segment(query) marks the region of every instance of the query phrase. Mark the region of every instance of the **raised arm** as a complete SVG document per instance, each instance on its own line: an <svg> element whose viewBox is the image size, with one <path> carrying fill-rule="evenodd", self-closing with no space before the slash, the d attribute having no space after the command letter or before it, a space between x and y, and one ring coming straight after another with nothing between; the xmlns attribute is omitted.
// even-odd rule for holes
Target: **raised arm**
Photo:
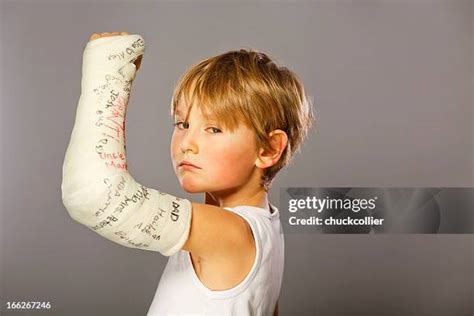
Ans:
<svg viewBox="0 0 474 316"><path fill-rule="evenodd" d="M128 247L156 251L168 256L180 250L188 238L191 221L191 202L138 184L128 172L125 141L125 118L131 87L137 68L134 62L141 59L145 49L144 39L138 35L123 35L96 39L87 43L83 56L81 94L77 108L75 122L63 164L62 197L63 203L72 218L111 241Z"/></svg>
<svg viewBox="0 0 474 316"><path fill-rule="evenodd" d="M194 203L139 184L128 172L125 141L125 118L132 83L145 48L144 40L138 35L101 37L88 42L84 51L83 60L81 94L76 113L76 118L63 166L62 197L63 203L72 218L107 239L127 247L155 251L169 256L183 249L209 260L218 257L221 263L225 257L227 270L235 274L235 270L249 269L255 257L255 243L248 223L241 217L235 213L216 206L217 202L207 197L206 204ZM242 259L246 258L247 264L242 264Z"/></svg>

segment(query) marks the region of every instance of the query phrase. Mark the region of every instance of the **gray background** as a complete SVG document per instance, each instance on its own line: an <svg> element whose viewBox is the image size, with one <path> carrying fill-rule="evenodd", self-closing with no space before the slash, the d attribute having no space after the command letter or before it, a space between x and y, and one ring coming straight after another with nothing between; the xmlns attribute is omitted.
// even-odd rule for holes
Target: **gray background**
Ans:
<svg viewBox="0 0 474 316"><path fill-rule="evenodd" d="M189 195L182 191L172 169L169 148L172 128L168 113L172 90L179 76L191 65L207 57L242 47L260 49L297 73L314 99L318 124L290 167L280 173L269 198L278 206L279 186L360 187L474 187L473 162L473 27L474 1L397 1L245 2L241 1L127 2L4 1L1 5L1 261L1 315L146 315L167 259L161 254L122 247L102 238L70 219L61 202L61 169L80 93L82 53L89 36L93 32L126 31L142 35L147 43L147 50L134 85L127 115L127 150L130 173L142 184L201 202L203 195ZM471 315L473 311L473 235L349 235L287 234L285 272L279 306L282 315ZM48 312L5 311L5 301L51 301L52 309Z"/></svg>

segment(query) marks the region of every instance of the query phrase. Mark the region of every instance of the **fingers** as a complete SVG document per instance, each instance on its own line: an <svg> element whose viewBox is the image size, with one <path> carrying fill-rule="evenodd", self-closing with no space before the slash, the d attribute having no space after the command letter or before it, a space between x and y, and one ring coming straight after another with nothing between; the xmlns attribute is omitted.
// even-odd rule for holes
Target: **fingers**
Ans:
<svg viewBox="0 0 474 316"><path fill-rule="evenodd" d="M91 41L102 37L116 36L125 35L129 35L129 33L127 32L105 32L103 33L94 33L91 35L89 40Z"/></svg>

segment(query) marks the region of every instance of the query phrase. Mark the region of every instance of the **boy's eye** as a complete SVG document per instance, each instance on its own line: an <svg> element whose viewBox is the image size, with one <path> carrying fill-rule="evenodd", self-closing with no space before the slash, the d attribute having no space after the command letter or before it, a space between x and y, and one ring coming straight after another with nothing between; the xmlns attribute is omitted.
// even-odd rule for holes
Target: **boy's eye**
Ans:
<svg viewBox="0 0 474 316"><path fill-rule="evenodd" d="M179 128L179 125L182 124L183 124L183 125L184 128L188 128L189 127L189 123L188 122L184 122L180 121L179 122L175 122L173 125Z"/></svg>
<svg viewBox="0 0 474 316"><path fill-rule="evenodd" d="M223 132L219 129L214 127L213 127L208 128L212 130L214 134Z"/></svg>
<svg viewBox="0 0 474 316"><path fill-rule="evenodd" d="M186 129L189 128L189 122L185 122L179 121L180 122L175 122L173 125L178 128L181 129L179 126L182 124L183 124L182 127ZM219 128L213 127L211 127L207 128L211 130L213 134L222 133L222 132Z"/></svg>

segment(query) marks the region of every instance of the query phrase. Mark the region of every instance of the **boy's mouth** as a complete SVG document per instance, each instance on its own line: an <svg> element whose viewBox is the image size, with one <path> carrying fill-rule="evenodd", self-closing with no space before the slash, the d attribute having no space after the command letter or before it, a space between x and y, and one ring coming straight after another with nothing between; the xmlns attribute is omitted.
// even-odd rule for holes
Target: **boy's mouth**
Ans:
<svg viewBox="0 0 474 316"><path fill-rule="evenodd" d="M201 169L201 168L195 165L188 161L181 161L178 166L178 167L189 166L187 167L192 167L196 168Z"/></svg>

